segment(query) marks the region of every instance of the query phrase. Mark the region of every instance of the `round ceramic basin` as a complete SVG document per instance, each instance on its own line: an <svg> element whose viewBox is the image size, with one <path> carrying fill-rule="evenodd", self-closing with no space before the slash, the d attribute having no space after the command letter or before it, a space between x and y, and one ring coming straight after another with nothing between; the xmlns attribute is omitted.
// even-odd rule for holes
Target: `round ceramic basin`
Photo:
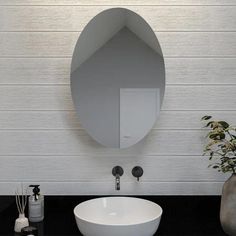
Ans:
<svg viewBox="0 0 236 236"><path fill-rule="evenodd" d="M103 198L98 198L86 201L81 203L74 208L74 213L77 225L81 233L85 236L121 236L119 235L128 236L150 236L154 235L158 228L160 221L162 213L162 208L157 204L153 202L146 200L138 198L128 197L105 197Z"/></svg>

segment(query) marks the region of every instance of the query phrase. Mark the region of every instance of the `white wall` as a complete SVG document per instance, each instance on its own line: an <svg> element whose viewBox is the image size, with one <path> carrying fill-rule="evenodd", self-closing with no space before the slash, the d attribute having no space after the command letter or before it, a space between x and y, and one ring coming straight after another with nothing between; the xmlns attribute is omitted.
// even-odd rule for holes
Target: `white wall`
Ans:
<svg viewBox="0 0 236 236"><path fill-rule="evenodd" d="M41 183L43 191L48 194L117 194L114 189L114 180L110 170L117 164L124 166L125 174L121 180L121 194L220 194L222 183L227 177L207 168L208 159L201 157L205 133L199 121L200 117L207 114L236 123L236 14L236 0L122 0L113 1L105 0L0 0L0 137L0 194L12 194L21 181L26 183ZM166 91L160 119L151 133L142 143L126 150L116 150L105 148L95 142L81 129L72 105L69 83L71 56L79 34L88 21L97 13L113 6L121 6L129 8L144 17L155 31L162 47L166 65ZM130 173L133 165L142 165L145 172L139 184Z"/></svg>

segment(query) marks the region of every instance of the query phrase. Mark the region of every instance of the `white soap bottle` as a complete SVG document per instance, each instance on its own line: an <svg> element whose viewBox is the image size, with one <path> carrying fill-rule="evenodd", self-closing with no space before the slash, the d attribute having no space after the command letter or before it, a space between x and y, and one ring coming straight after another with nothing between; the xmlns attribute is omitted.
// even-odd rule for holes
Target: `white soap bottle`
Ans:
<svg viewBox="0 0 236 236"><path fill-rule="evenodd" d="M33 194L30 196L29 197L28 205L29 215L29 221L32 222L39 222L43 220L44 218L44 196L40 194L40 191L39 186L41 185L31 185L28 187L33 187Z"/></svg>

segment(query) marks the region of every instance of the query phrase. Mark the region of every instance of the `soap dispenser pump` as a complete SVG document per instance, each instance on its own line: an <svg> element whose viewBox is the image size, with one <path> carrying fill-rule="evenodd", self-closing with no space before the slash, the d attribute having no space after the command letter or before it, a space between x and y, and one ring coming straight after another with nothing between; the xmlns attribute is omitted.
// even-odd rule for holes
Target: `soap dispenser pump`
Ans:
<svg viewBox="0 0 236 236"><path fill-rule="evenodd" d="M39 222L43 220L44 218L44 196L40 194L40 190L39 186L41 185L30 185L28 186L33 188L33 193L30 197L29 195L29 221L32 222Z"/></svg>

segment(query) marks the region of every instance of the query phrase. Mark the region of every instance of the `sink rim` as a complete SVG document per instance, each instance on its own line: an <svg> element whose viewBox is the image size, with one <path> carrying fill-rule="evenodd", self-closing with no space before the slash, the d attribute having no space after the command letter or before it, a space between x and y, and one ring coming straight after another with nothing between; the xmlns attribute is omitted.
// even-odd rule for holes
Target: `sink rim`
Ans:
<svg viewBox="0 0 236 236"><path fill-rule="evenodd" d="M137 197L121 196L110 196L108 197L99 197L84 201L75 206L73 211L76 218L77 218L83 221L94 224L104 226L124 226L122 227L128 226L132 226L139 225L154 221L161 218L163 211L162 207L158 204L152 201ZM144 221L137 223L114 223L103 223L88 219L86 219L83 217L79 216L79 214L75 211L82 205L83 205L87 204L92 201L96 201L104 199L115 199L113 198L120 199L133 199L143 201L153 205L153 206L157 207L159 211L157 215L156 216L151 218L151 217Z"/></svg>

